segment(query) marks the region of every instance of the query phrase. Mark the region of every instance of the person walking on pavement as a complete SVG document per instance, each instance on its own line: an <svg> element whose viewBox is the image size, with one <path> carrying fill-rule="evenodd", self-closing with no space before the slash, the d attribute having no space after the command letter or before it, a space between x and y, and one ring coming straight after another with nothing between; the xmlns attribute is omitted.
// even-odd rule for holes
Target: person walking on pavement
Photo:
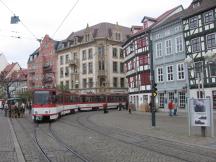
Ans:
<svg viewBox="0 0 216 162"><path fill-rule="evenodd" d="M174 108L173 115L176 116L177 116L177 107L175 103L173 103L173 110Z"/></svg>
<svg viewBox="0 0 216 162"><path fill-rule="evenodd" d="M107 103L104 103L103 105L103 109L104 113L108 113L107 108Z"/></svg>
<svg viewBox="0 0 216 162"><path fill-rule="evenodd" d="M133 105L131 101L130 104L128 106L128 111L130 115L132 113Z"/></svg>
<svg viewBox="0 0 216 162"><path fill-rule="evenodd" d="M169 115L169 116L173 116L172 111L174 107L173 101L171 99L169 103L168 102Z"/></svg>

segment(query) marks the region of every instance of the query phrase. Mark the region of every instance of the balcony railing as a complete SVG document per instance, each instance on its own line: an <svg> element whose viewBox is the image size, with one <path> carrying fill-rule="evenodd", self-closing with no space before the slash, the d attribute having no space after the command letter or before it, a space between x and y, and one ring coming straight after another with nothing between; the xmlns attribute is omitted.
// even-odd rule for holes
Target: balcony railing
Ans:
<svg viewBox="0 0 216 162"><path fill-rule="evenodd" d="M72 59L68 61L69 65L73 66L72 65L78 66L79 64L79 63L78 59Z"/></svg>
<svg viewBox="0 0 216 162"><path fill-rule="evenodd" d="M43 83L48 83L53 82L53 78L51 77L44 77L43 79Z"/></svg>

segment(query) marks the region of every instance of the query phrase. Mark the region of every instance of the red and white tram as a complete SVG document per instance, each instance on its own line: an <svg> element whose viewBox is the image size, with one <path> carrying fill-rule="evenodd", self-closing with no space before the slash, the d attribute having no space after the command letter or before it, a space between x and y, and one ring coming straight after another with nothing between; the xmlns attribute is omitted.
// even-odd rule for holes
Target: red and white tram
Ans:
<svg viewBox="0 0 216 162"><path fill-rule="evenodd" d="M110 109L114 108L118 108L119 104L125 107L128 100L128 95L126 94L76 94L68 92L65 92L54 89L34 89L33 91L32 112L32 118L34 121L45 120L53 120L58 118L64 115L76 112L76 111L97 110L102 109L104 104L107 103L107 108Z"/></svg>

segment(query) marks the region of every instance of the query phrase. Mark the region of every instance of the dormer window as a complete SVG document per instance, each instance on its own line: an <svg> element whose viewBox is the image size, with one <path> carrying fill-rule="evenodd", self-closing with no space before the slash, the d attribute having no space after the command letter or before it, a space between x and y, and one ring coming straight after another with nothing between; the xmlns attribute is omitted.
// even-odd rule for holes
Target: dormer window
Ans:
<svg viewBox="0 0 216 162"><path fill-rule="evenodd" d="M120 41L121 39L121 34L118 32L116 32L116 40Z"/></svg>
<svg viewBox="0 0 216 162"><path fill-rule="evenodd" d="M197 2L193 4L193 8L199 7L200 6L200 2Z"/></svg>
<svg viewBox="0 0 216 162"><path fill-rule="evenodd" d="M148 22L146 20L143 24L144 29L148 28Z"/></svg>
<svg viewBox="0 0 216 162"><path fill-rule="evenodd" d="M78 42L78 37L75 37L74 40L74 41L75 46Z"/></svg>
<svg viewBox="0 0 216 162"><path fill-rule="evenodd" d="M193 0L192 5L193 8L196 8L200 6L200 4L201 0Z"/></svg>
<svg viewBox="0 0 216 162"><path fill-rule="evenodd" d="M90 36L91 35L87 34L85 36L85 42L89 42L90 40Z"/></svg>

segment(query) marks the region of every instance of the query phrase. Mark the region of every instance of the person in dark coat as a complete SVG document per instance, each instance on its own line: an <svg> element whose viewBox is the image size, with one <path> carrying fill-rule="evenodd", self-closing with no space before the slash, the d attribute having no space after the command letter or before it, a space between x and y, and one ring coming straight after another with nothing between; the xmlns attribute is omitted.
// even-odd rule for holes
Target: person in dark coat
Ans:
<svg viewBox="0 0 216 162"><path fill-rule="evenodd" d="M103 105L103 109L104 113L108 113L107 108L107 103L104 103Z"/></svg>

